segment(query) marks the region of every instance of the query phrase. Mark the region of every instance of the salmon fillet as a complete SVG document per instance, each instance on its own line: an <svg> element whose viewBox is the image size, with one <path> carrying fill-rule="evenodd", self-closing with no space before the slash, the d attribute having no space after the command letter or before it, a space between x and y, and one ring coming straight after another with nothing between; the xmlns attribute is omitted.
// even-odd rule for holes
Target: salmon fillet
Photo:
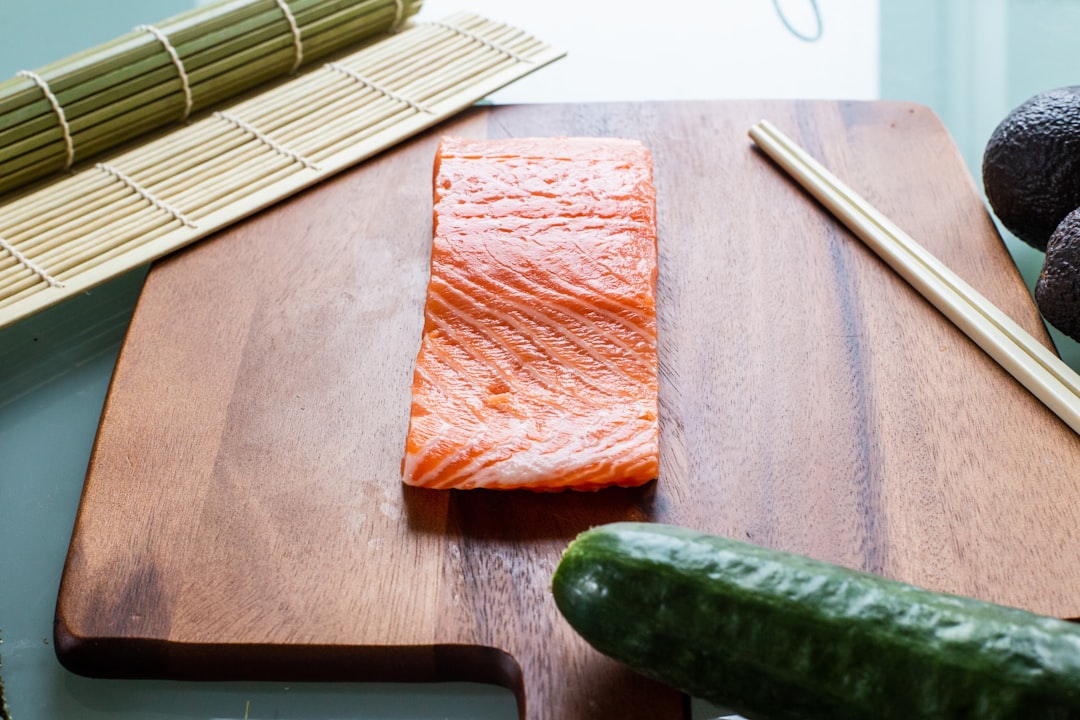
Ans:
<svg viewBox="0 0 1080 720"><path fill-rule="evenodd" d="M659 457L656 312L657 243L651 154L640 142L625 139L553 138L482 140L443 138L435 161L433 246L423 334L414 372L410 420L402 468L405 484L430 488L563 489L595 490L608 485L636 486L658 477Z"/></svg>

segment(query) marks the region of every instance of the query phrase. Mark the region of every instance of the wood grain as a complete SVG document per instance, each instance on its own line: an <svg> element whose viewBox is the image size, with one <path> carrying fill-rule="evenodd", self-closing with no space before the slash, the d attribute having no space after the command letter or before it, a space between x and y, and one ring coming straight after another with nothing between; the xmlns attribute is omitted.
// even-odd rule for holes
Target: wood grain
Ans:
<svg viewBox="0 0 1080 720"><path fill-rule="evenodd" d="M1080 525L1080 491L1072 480L1080 453L1078 438L751 146L745 131L763 116L773 122L1034 335L1049 343L1036 312L949 137L933 113L913 104L814 101L482 107L153 267L143 292L105 406L58 599L56 645L65 666L87 675L320 679L480 679L515 689L524 719L686 718L685 699L598 655L577 638L557 613L549 592L550 576L567 541L588 526L622 519L660 520L799 552L920 584L1065 617L1080 616L1080 569L1072 556ZM413 361L419 344L430 242L432 159L441 133L470 136L611 135L642 139L654 152L660 241L661 478L645 487L592 493L438 492L404 487L399 480Z"/></svg>

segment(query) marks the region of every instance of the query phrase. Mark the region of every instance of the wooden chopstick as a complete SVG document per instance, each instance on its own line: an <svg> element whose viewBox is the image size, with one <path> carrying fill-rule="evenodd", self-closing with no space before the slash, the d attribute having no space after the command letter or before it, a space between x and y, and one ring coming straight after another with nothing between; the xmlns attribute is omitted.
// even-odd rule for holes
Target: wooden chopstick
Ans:
<svg viewBox="0 0 1080 720"><path fill-rule="evenodd" d="M758 146L981 348L1076 432L1080 434L1080 377L1070 367L857 194L844 184L771 123L763 120L749 130L749 135Z"/></svg>

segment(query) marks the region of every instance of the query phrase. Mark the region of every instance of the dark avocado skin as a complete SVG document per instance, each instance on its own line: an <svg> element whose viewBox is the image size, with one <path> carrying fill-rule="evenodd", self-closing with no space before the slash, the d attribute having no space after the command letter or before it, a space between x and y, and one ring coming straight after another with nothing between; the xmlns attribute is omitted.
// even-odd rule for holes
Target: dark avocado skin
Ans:
<svg viewBox="0 0 1080 720"><path fill-rule="evenodd" d="M1007 229L1018 238L1040 250L1045 250L1050 236L1064 217L1080 206L1080 85L1046 91L1033 97L1012 111L995 130L985 149L982 170L985 193L995 214Z"/></svg>
<svg viewBox="0 0 1080 720"><path fill-rule="evenodd" d="M1080 340L1080 208L1068 214L1052 234L1048 243L1043 267L1035 287L1035 301L1042 315L1054 327L1075 340Z"/></svg>

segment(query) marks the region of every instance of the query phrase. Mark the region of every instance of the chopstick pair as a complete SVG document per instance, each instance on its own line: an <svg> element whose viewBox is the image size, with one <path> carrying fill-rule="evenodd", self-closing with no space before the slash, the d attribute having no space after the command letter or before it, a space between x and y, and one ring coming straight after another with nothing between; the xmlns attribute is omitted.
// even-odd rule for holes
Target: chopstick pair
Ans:
<svg viewBox="0 0 1080 720"><path fill-rule="evenodd" d="M749 135L757 145L972 340L1076 432L1080 433L1080 376L1003 312L975 290L837 178L773 125L763 120L750 129Z"/></svg>

